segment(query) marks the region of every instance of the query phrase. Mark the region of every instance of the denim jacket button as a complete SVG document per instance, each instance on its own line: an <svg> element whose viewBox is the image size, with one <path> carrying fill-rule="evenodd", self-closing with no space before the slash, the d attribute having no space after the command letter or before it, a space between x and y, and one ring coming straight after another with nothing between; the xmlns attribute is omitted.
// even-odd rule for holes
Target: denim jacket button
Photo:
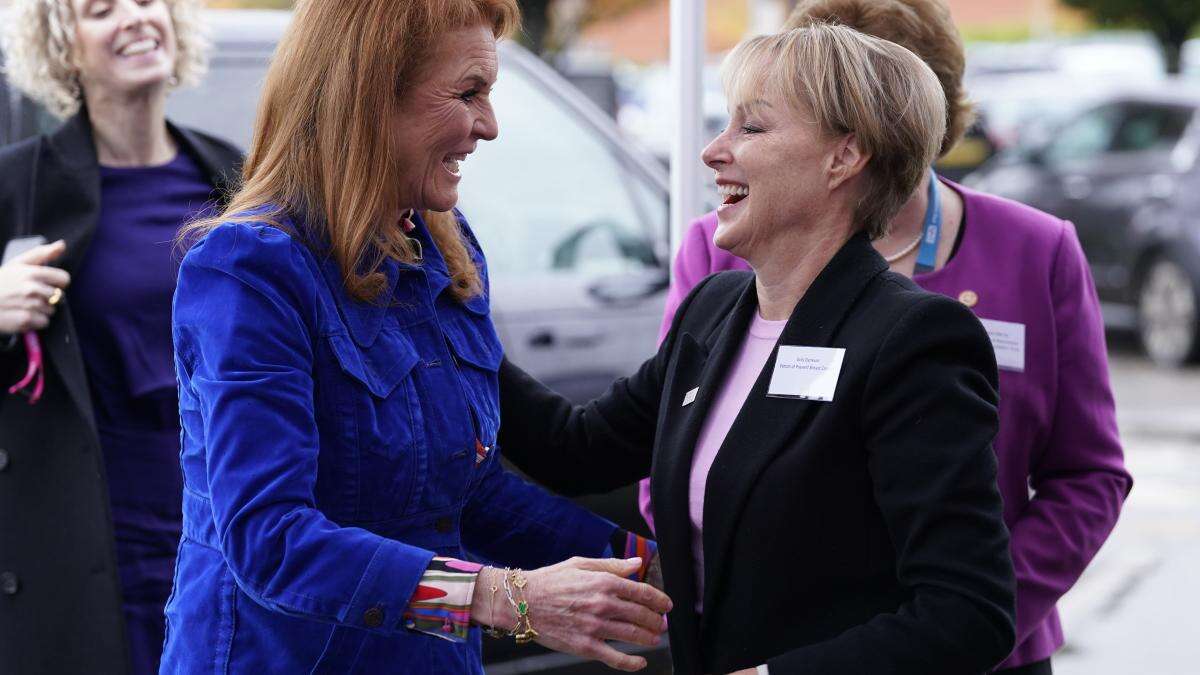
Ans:
<svg viewBox="0 0 1200 675"><path fill-rule="evenodd" d="M452 518L444 516L437 519L435 523L435 528L437 532L445 534L451 532L454 526Z"/></svg>
<svg viewBox="0 0 1200 675"><path fill-rule="evenodd" d="M383 625L384 617L384 611L379 607L373 607L368 609L364 612L363 619L364 624L370 628L378 628Z"/></svg>

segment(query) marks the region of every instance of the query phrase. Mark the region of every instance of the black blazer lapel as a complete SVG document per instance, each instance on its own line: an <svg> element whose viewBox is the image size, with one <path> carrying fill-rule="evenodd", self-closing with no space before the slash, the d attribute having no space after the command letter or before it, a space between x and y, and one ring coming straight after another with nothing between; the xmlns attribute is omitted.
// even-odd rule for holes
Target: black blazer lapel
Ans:
<svg viewBox="0 0 1200 675"><path fill-rule="evenodd" d="M51 242L61 238L66 241L67 251L58 264L69 271L75 271L85 256L97 223L100 209L100 176L91 127L84 110L62 125L45 143L39 158L34 182L33 229Z"/></svg>
<svg viewBox="0 0 1200 675"><path fill-rule="evenodd" d="M766 397L777 353L778 345L772 353L726 437L710 470L706 487L703 534L705 557L705 616L721 609L716 604L728 548L748 496L761 472L776 455L796 440L810 414L825 402ZM780 345L830 347L837 328L869 282L887 269L887 265L874 250L864 233L851 238L828 263L793 311L779 340ZM739 334L744 334L747 325L742 323ZM750 307L756 308L758 300L754 297ZM725 376L724 367L718 378Z"/></svg>
<svg viewBox="0 0 1200 675"><path fill-rule="evenodd" d="M78 270L94 234L100 212L100 176L91 128L84 110L69 120L42 145L34 177L33 205L31 210L33 231L44 236L49 241L64 239L68 249L57 265L73 273ZM68 300L64 298L58 320L51 321L41 338L48 362L58 373L70 395L93 431L95 426L86 377L80 351L71 341L75 335L71 319Z"/></svg>
<svg viewBox="0 0 1200 675"><path fill-rule="evenodd" d="M732 307L723 311L727 318L701 339L685 331L679 338L672 369L667 378L662 400L664 408L652 470L651 488L666 591L676 607L670 618L671 644L678 664L692 664L691 670L684 668L678 672L699 672L699 627L694 608L696 603L694 561L691 551L691 526L688 501L690 468L697 438L730 361L737 352L753 311L757 306L752 276ZM684 405L692 389L696 390L694 400Z"/></svg>

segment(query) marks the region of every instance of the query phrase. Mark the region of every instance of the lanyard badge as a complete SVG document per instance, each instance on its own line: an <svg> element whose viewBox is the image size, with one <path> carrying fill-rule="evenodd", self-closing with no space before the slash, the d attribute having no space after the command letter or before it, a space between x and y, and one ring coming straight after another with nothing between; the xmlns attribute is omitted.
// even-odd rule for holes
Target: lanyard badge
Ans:
<svg viewBox="0 0 1200 675"><path fill-rule="evenodd" d="M941 231L942 218L938 185L939 180L935 172L931 168L927 209L924 220L922 238L914 272L916 274L932 272L936 266L936 260Z"/></svg>

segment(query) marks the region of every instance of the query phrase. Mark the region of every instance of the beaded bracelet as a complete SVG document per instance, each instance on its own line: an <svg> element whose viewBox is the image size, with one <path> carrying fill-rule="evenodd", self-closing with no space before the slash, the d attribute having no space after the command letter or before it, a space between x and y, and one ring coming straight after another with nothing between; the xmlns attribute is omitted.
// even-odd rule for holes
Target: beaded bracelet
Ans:
<svg viewBox="0 0 1200 675"><path fill-rule="evenodd" d="M524 588L528 582L519 568L510 571L504 578L503 585L507 599L516 614L516 625L510 633L514 638L517 644L526 644L539 637L539 633L532 627L529 611L529 607L524 595Z"/></svg>

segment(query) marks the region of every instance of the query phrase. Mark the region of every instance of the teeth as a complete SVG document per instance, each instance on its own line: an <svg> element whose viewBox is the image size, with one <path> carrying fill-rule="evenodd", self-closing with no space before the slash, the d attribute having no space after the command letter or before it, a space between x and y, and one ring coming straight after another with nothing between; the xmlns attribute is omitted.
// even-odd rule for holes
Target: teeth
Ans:
<svg viewBox="0 0 1200 675"><path fill-rule="evenodd" d="M726 197L731 196L745 196L749 195L749 190L748 186L743 186L727 184L722 184L717 186L718 193L722 196Z"/></svg>
<svg viewBox="0 0 1200 675"><path fill-rule="evenodd" d="M447 159L443 161L443 163L447 170L454 175L460 175L460 160L456 159Z"/></svg>
<svg viewBox="0 0 1200 675"><path fill-rule="evenodd" d="M128 45L121 50L120 54L124 56L134 56L149 52L155 49L158 44L156 40L149 38L137 41Z"/></svg>

